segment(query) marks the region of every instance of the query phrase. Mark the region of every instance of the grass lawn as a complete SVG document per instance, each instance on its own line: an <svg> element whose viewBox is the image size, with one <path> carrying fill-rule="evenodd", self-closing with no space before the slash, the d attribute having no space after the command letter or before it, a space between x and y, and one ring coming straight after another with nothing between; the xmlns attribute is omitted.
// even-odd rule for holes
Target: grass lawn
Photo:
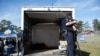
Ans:
<svg viewBox="0 0 100 56"><path fill-rule="evenodd" d="M86 43L81 43L78 39L79 45L81 50L82 56L100 56L100 36L95 36L93 37L87 37L86 39Z"/></svg>

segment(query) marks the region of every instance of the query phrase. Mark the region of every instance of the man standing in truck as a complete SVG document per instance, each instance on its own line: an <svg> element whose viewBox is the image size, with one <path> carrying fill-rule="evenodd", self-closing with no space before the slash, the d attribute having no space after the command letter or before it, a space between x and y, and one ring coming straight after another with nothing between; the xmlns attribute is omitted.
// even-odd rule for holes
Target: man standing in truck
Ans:
<svg viewBox="0 0 100 56"><path fill-rule="evenodd" d="M75 33L77 30L75 26L73 25L77 23L75 20L72 20L72 15L71 14L67 14L67 17L64 18L61 23L62 33L64 37L64 38L67 42L68 46L67 47L67 51L66 49L67 56L75 56L75 40L76 36L74 35L77 33Z"/></svg>

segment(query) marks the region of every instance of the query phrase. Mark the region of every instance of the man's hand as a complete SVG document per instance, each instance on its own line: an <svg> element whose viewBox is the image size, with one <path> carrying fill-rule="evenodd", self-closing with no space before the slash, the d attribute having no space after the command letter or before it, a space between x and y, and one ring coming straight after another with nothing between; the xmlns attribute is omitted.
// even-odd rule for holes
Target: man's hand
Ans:
<svg viewBox="0 0 100 56"><path fill-rule="evenodd" d="M72 27L75 32L77 31L77 28L73 25Z"/></svg>

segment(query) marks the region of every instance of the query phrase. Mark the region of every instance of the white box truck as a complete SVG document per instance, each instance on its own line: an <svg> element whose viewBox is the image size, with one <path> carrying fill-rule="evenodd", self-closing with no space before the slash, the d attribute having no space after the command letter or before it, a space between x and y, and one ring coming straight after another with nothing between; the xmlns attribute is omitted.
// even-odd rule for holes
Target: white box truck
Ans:
<svg viewBox="0 0 100 56"><path fill-rule="evenodd" d="M22 15L21 15L22 17L21 24L23 32L24 46L24 51L28 51L26 53L31 50L33 50L30 48L36 49L43 48L42 44L43 45L44 43L45 48L58 47L58 44L59 40L62 40L60 29L61 25L61 20L69 13L71 13L73 18L75 18L75 11L73 7L23 7L22 10ZM39 45L40 44L42 45Z"/></svg>

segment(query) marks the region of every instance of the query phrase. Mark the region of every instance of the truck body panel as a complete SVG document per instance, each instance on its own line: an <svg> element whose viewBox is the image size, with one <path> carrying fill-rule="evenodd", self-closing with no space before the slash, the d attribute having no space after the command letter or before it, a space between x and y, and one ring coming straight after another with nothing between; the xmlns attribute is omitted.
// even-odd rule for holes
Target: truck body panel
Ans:
<svg viewBox="0 0 100 56"><path fill-rule="evenodd" d="M67 14L70 13L71 13L73 18L75 18L75 12L74 8L70 7L24 7L26 8L22 8L21 26L23 27L21 27L24 32L23 31L23 36L25 48L25 50L30 50L30 47L34 47L35 49L34 45L35 46L34 44L38 44L41 43L45 44L45 46L53 47L58 46L58 44L59 40L63 40L61 39L63 38L60 30L61 30L61 20L66 17Z"/></svg>

